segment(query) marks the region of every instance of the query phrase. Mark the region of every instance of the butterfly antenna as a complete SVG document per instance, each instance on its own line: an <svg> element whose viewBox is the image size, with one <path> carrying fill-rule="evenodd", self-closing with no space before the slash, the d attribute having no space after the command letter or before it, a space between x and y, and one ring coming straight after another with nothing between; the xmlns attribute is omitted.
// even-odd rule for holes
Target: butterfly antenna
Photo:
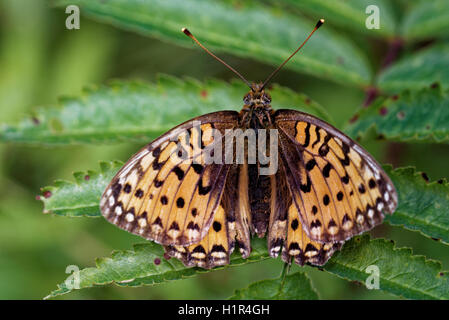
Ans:
<svg viewBox="0 0 449 320"><path fill-rule="evenodd" d="M276 69L271 73L265 81L262 86L262 90L266 85L279 71L304 45L311 37L316 30L323 24L325 20L324 19L320 19L317 23L315 27L309 35L299 47Z"/></svg>
<svg viewBox="0 0 449 320"><path fill-rule="evenodd" d="M233 72L252 89L251 84L237 71L232 67L225 62L210 51L198 41L192 33L186 28L182 28L182 32L189 37L206 52L218 61L220 62Z"/></svg>

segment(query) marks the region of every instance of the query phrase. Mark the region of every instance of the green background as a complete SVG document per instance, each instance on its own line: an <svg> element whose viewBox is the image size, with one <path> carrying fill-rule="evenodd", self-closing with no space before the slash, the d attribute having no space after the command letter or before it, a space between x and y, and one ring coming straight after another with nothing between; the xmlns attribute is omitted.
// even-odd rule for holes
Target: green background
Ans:
<svg viewBox="0 0 449 320"><path fill-rule="evenodd" d="M201 80L216 78L228 81L235 78L230 72L192 45L181 47L96 22L83 16L80 30L66 30L65 24L66 15L63 8L56 8L41 0L2 0L0 4L0 123L14 123L31 114L36 107L54 105L60 95L78 95L85 84L101 84L112 78L155 80L159 72L180 77L188 76ZM125 161L140 148L143 144L126 142L121 144L50 147L4 144L0 145L0 299L39 299L45 296L67 277L65 270L68 265L76 265L82 268L93 266L96 257L109 256L112 249L128 249L141 239L118 229L103 219L73 218L42 214L42 203L35 199L41 187L52 184L55 179L72 179L72 172L97 168L100 160L118 159ZM278 277L284 264L278 259L270 259L262 262L200 275L193 278L140 288L120 288L114 285L77 291L57 299L217 299L230 297L235 289L242 288L257 280ZM307 95L325 107L337 127L342 127L366 99L363 88L340 84L286 68L276 77L275 82ZM449 146L442 144L419 144L389 143L379 140L371 132L360 142L382 163L391 163L395 167L413 165L434 180L449 176ZM321 297L327 299L388 299L397 297L375 290L368 290L362 285L343 280L315 268L305 267ZM443 261L443 270L449 269L449 248L420 235L385 223L371 232L372 236L396 240L398 246L412 247L415 253ZM375 38L330 25L334 32L340 32L351 39L368 58L372 69L377 69L387 51L387 43ZM273 70L273 66L228 54L219 54L222 58L250 79L262 80ZM301 268L294 265L293 271Z"/></svg>

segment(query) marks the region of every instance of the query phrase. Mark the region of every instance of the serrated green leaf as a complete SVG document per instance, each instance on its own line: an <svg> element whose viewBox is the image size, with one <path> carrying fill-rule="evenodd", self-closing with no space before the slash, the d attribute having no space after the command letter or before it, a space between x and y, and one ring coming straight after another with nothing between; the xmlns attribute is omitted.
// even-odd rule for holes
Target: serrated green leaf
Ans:
<svg viewBox="0 0 449 320"><path fill-rule="evenodd" d="M404 37L410 40L416 40L434 37L446 37L449 26L449 2L446 0L434 0L432 1L423 1L412 7L410 11L406 13L402 23L401 32Z"/></svg>
<svg viewBox="0 0 449 320"><path fill-rule="evenodd" d="M379 289L386 292L409 299L449 299L449 273L441 271L441 263L434 260L429 260L422 256L412 255L412 250L407 248L395 248L393 243L384 239L378 239L370 240L368 236L358 236L345 243L344 248L333 258L325 265L324 269L345 279L365 283L368 277L375 274L375 269L377 266L379 273ZM375 282L368 279L370 284L375 284ZM372 269L366 269L371 266L376 266Z"/></svg>
<svg viewBox="0 0 449 320"><path fill-rule="evenodd" d="M284 0L293 6L317 16L326 17L326 21L347 28L352 32L360 32L367 35L378 36L394 36L396 25L396 21L389 1L381 0L347 0L343 1L327 0ZM376 5L379 9L380 25L380 29L368 29L366 26L366 21L372 11L368 15L365 10L371 5Z"/></svg>
<svg viewBox="0 0 449 320"><path fill-rule="evenodd" d="M74 289L80 289L109 284L114 283L121 286L131 286L152 285L172 280L176 280L194 276L199 273L204 273L212 271L199 268L187 268L178 260L173 258L168 260L164 258L164 251L162 246L151 242L140 244L135 244L133 250L125 251L117 251L113 252L111 258L105 258L97 259L96 263L96 267L83 269L79 273L79 280L78 287L73 286L74 282L70 281L66 281L58 286L58 289L52 292L46 299L70 292ZM265 241L261 239L256 239L252 243L252 253L248 259L242 259L240 254L234 253L231 257L231 261L229 266L213 268L214 271L249 263L257 261L261 261L268 258L268 253L266 249ZM73 275L69 278L73 279Z"/></svg>
<svg viewBox="0 0 449 320"><path fill-rule="evenodd" d="M446 272L441 272L441 263L431 260L427 260L422 256L413 256L410 249L396 249L392 243L383 239L370 240L368 236L358 236L345 243L341 252L335 254L333 258L324 266L324 270L346 279L363 283L371 275L366 272L367 267L375 264L379 269L380 290L412 299L449 299L449 278ZM84 269L79 272L79 289L114 283L127 286L135 286L160 283L170 280L175 280L190 277L201 272L209 272L238 265L260 261L268 258L266 243L265 239L252 239L253 252L248 260L244 260L236 253L232 254L230 266L217 268L212 270L204 270L197 268L186 268L177 259L164 260L162 246L152 243L140 244L135 246L133 251L121 251L113 253L111 258L97 259L97 267ZM69 285L74 283L67 280L45 298L50 298L70 292L75 288ZM159 259L156 264L154 259ZM68 278L73 279L73 275Z"/></svg>
<svg viewBox="0 0 449 320"><path fill-rule="evenodd" d="M42 195L40 199L44 204L44 213L51 213L59 215L74 217L84 216L93 217L101 216L99 209L99 203L101 195L106 186L123 164L122 162L116 161L108 163L104 162L100 163L100 171L78 172L74 173L75 181L57 180L53 186L42 188Z"/></svg>
<svg viewBox="0 0 449 320"><path fill-rule="evenodd" d="M99 0L62 0L57 2L63 6L70 4L80 5L82 13L113 25L188 47L198 47L180 31L182 27L187 27L202 41L208 46L216 50L254 59L278 66L289 55L312 30L317 21L309 21L302 17L264 6L260 1L200 0L110 0L106 2ZM298 55L287 64L286 68L343 83L361 86L366 85L370 82L372 73L362 54L351 42L328 29L322 27Z"/></svg>
<svg viewBox="0 0 449 320"><path fill-rule="evenodd" d="M386 172L390 177L398 191L399 203L397 210L393 215L386 217L386 221L394 225L401 225L408 229L420 232L429 237L440 240L449 245L449 185L444 179L437 182L429 182L424 179L422 173L416 172L414 168L401 168L394 170L389 167L385 167Z"/></svg>
<svg viewBox="0 0 449 320"><path fill-rule="evenodd" d="M449 44L444 44L439 44L412 54L396 62L383 72L380 75L377 81L379 87L386 92L398 92L402 90L419 90L438 82L445 89L449 89Z"/></svg>
<svg viewBox="0 0 449 320"><path fill-rule="evenodd" d="M239 110L243 105L242 99L249 89L241 82L226 83L221 81L211 80L202 83L194 80L182 80L167 76L160 76L157 83L129 82L115 81L109 85L85 89L80 98L67 98L61 99L59 107L40 110L33 118L25 119L16 126L5 125L0 128L0 141L4 141L39 144L57 144L125 141L130 139L148 143L153 139L177 125L196 116L206 113L222 110ZM271 92L274 108L286 108L302 110L329 121L329 117L324 109L304 95L295 93L291 89L274 86Z"/></svg>
<svg viewBox="0 0 449 320"><path fill-rule="evenodd" d="M418 142L449 143L449 91L443 91L437 86L433 88L428 88L415 92L406 91L386 99L380 99L367 108L361 108L351 122L344 131L354 137L361 137L373 126L378 134L389 140L410 142Z"/></svg>
<svg viewBox="0 0 449 320"><path fill-rule="evenodd" d="M236 290L234 294L228 299L235 300L318 300L318 295L314 289L308 276L302 272L297 272L290 275L285 276L285 278L281 277L274 279L269 279L255 282L249 285L247 288Z"/></svg>

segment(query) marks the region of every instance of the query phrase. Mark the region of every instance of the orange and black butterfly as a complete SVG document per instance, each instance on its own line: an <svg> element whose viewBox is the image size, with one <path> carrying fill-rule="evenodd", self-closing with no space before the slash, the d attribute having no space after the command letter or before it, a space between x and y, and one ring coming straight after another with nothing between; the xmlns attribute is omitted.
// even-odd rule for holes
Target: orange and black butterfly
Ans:
<svg viewBox="0 0 449 320"><path fill-rule="evenodd" d="M267 233L269 255L276 258L280 253L283 260L290 263L292 259L299 264L323 265L342 244L351 237L371 229L382 222L385 213L393 213L397 205L397 194L392 182L376 161L359 145L337 129L316 117L293 110L274 110L271 105L271 98L264 88L266 84L273 76L305 43L324 21L320 20L303 44L262 84L250 84L236 71L206 49L186 28L182 30L205 50L232 70L249 85L251 91L243 97L244 105L241 111L220 111L197 117L174 128L146 146L131 158L110 182L101 199L100 208L106 219L123 229L163 245L168 255L182 260L185 265L209 268L229 263L230 255L236 246L244 258L249 256L251 249L250 239L253 234L263 238Z"/></svg>

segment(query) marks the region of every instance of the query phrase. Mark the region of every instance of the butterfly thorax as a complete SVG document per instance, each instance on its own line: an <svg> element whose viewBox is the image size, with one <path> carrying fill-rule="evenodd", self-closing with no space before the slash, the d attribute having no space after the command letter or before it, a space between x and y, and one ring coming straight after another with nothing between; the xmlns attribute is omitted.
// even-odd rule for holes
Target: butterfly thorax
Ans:
<svg viewBox="0 0 449 320"><path fill-rule="evenodd" d="M273 117L273 110L271 106L271 96L266 92L261 84L252 83L251 87L251 91L246 94L243 99L244 105L240 113L240 125L244 128L252 128L256 129L263 128L267 128L271 126L273 122L272 115Z"/></svg>

